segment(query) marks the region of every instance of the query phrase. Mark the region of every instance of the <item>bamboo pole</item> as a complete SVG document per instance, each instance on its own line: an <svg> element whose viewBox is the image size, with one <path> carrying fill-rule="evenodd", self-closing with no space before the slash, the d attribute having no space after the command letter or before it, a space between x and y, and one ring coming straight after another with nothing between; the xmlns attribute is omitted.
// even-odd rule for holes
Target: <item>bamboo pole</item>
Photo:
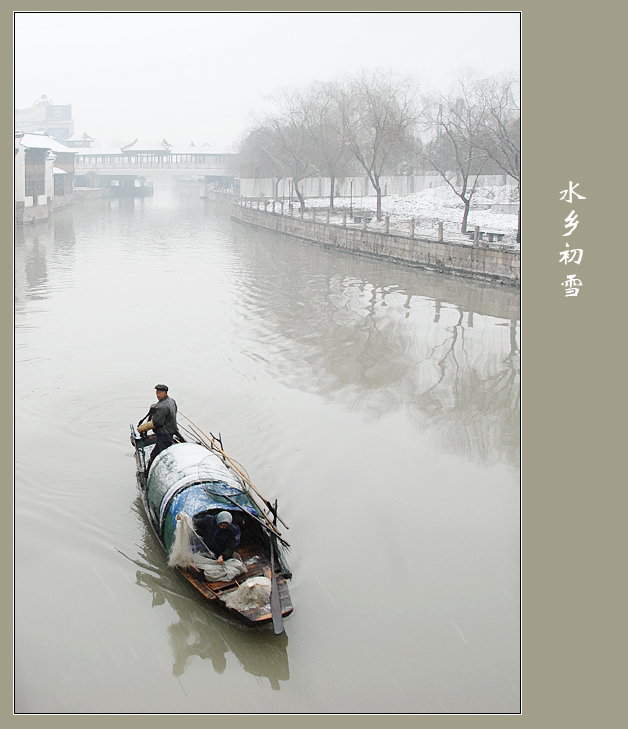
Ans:
<svg viewBox="0 0 628 729"><path fill-rule="evenodd" d="M182 413L178 413L187 420L194 430L198 431L211 446L211 448L215 450L219 453L230 463L232 467L257 495L267 507L269 503L256 488L252 483L246 473L242 471L239 465L222 450L213 437L209 437L186 416ZM280 534L264 513L264 516L275 533ZM277 517L286 529L289 528L281 518L277 514Z"/></svg>

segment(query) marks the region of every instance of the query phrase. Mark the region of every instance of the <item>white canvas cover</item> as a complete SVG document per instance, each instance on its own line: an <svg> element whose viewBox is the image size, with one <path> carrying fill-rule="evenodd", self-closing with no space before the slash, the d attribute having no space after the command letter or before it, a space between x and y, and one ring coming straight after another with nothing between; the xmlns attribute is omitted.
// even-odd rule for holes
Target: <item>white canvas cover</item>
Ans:
<svg viewBox="0 0 628 729"><path fill-rule="evenodd" d="M162 526L165 508L174 494L188 484L201 481L226 483L239 493L243 491L242 485L236 476L228 469L220 458L201 445L190 443L174 444L160 453L156 458L151 468L147 483L148 502L155 520Z"/></svg>

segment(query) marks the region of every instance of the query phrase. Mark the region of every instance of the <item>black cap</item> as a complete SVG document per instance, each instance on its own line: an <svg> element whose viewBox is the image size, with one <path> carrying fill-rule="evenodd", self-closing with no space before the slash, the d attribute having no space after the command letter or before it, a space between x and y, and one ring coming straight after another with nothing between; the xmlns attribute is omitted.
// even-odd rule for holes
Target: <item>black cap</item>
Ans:
<svg viewBox="0 0 628 729"><path fill-rule="evenodd" d="M168 392L168 388L166 385L162 384L158 384L155 386L155 390L158 390Z"/></svg>

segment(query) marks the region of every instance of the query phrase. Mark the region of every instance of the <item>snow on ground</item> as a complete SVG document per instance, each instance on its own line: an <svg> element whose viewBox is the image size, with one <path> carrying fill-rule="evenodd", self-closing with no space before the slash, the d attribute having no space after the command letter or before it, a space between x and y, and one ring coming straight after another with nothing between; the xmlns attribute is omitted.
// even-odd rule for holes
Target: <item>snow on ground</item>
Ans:
<svg viewBox="0 0 628 729"><path fill-rule="evenodd" d="M443 222L444 239L471 245L472 241L460 232L464 208L462 201L448 186L439 186L404 196L391 195L382 198L382 210L384 215L389 217L390 232L398 232L405 235L409 235L411 218L415 219L415 236L438 237L438 222ZM493 211L490 207L496 203L518 203L517 187L512 186L478 187L473 197L466 230L472 231L477 224L482 231L506 233L500 245L519 249L516 239L518 220L517 212L501 213ZM376 211L376 196L353 197L353 212ZM329 198L306 198L306 208L329 208ZM334 198L334 208L350 210L351 198ZM374 219L368 223L369 229L385 229L385 220L378 222ZM342 222L342 215L337 213L329 218L332 223ZM360 223L352 223L349 218L346 225L360 227Z"/></svg>

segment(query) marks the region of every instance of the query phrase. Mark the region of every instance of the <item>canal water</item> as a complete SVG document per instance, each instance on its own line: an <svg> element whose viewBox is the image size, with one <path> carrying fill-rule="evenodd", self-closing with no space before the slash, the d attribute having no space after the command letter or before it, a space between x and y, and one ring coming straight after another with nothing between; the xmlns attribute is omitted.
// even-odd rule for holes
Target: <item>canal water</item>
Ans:
<svg viewBox="0 0 628 729"><path fill-rule="evenodd" d="M94 200L56 212L51 220L15 231L15 710L20 713L508 713L519 711L520 623L519 362L519 291L351 255L245 228L229 220L228 209L201 199L196 185L157 186L153 198ZM147 413L157 381L167 383L180 411L206 432L221 433L225 450L245 467L258 490L278 502L291 552L293 613L279 638L266 628L253 630L210 608L169 567L140 507L128 427Z"/></svg>

